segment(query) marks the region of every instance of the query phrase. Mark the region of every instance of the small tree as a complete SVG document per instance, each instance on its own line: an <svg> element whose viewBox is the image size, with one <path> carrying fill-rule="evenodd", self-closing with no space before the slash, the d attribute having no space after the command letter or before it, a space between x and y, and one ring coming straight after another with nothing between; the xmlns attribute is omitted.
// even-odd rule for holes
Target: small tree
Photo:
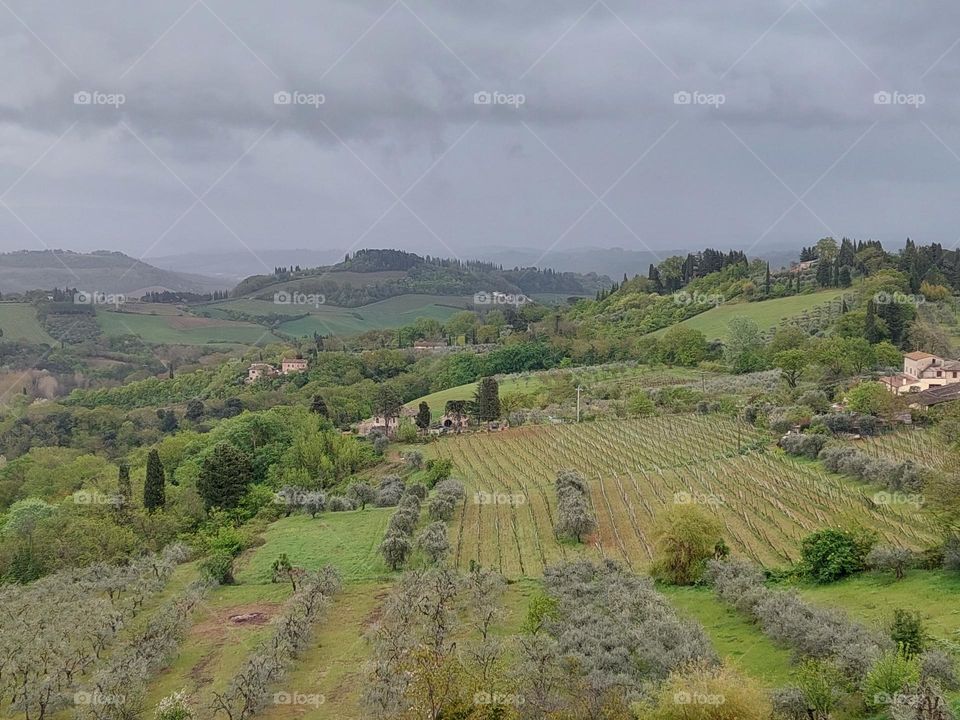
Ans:
<svg viewBox="0 0 960 720"><path fill-rule="evenodd" d="M326 503L326 496L323 491L308 491L303 500L303 507L306 512L310 514L311 518L315 518L317 514L325 509Z"/></svg>
<svg viewBox="0 0 960 720"><path fill-rule="evenodd" d="M437 564L449 553L450 546L446 524L442 522L433 522L425 527L418 536L417 543L418 546L433 564Z"/></svg>
<svg viewBox="0 0 960 720"><path fill-rule="evenodd" d="M380 551L383 556L386 563L390 569L395 571L400 569L406 561L410 554L412 547L410 540L406 535L399 533L390 533L385 538L381 544Z"/></svg>
<svg viewBox="0 0 960 720"><path fill-rule="evenodd" d="M373 487L367 483L362 481L358 481L351 485L348 491L348 495L361 510L364 510L367 504L374 502L377 494Z"/></svg>
<svg viewBox="0 0 960 720"><path fill-rule="evenodd" d="M798 349L791 349L776 354L773 359L774 365L781 370L781 375L790 388L795 388L809 362L809 356L806 351Z"/></svg>
<svg viewBox="0 0 960 720"><path fill-rule="evenodd" d="M164 469L157 450L152 448L148 455L146 469L146 475L144 487L144 508L149 511L163 508L165 504L165 482Z"/></svg>
<svg viewBox="0 0 960 720"><path fill-rule="evenodd" d="M891 698L902 693L908 688L919 682L920 676L920 665L918 659L909 657L902 649L884 652L869 671L863 683L863 694L868 707L878 709L889 704Z"/></svg>
<svg viewBox="0 0 960 720"><path fill-rule="evenodd" d="M391 419L398 417L403 404L400 396L396 390L391 386L381 383L377 389L374 402L374 408L376 415L383 417L386 425L389 427Z"/></svg>
<svg viewBox="0 0 960 720"><path fill-rule="evenodd" d="M670 507L658 517L652 533L657 546L652 573L661 580L677 585L691 585L701 577L707 560L713 557L722 543L721 526L718 520L695 505L676 504Z"/></svg>
<svg viewBox="0 0 960 720"><path fill-rule="evenodd" d="M873 536L865 533L834 529L827 529L812 533L802 540L802 563L804 571L811 579L818 583L829 583L863 570L866 556L870 550L873 543Z"/></svg>
<svg viewBox="0 0 960 720"><path fill-rule="evenodd" d="M907 569L913 564L914 558L913 552L907 548L884 545L878 545L873 548L865 558L865 564L870 568L885 571L892 572L897 580L902 579Z"/></svg>
<svg viewBox="0 0 960 720"><path fill-rule="evenodd" d="M123 506L129 506L132 501L132 489L130 477L130 467L125 463L120 463L118 475L118 490Z"/></svg>
<svg viewBox="0 0 960 720"><path fill-rule="evenodd" d="M431 413L430 408L427 402L420 401L417 414L415 418L415 424L421 431L425 431L429 428L431 421Z"/></svg>
<svg viewBox="0 0 960 720"><path fill-rule="evenodd" d="M184 417L187 419L196 422L204 417L205 409L204 403L200 400L195 398L188 401L186 408Z"/></svg>
<svg viewBox="0 0 960 720"><path fill-rule="evenodd" d="M894 612L890 627L890 636L894 643L907 655L912 656L921 653L929 641L929 637L924 626L920 613L897 608Z"/></svg>

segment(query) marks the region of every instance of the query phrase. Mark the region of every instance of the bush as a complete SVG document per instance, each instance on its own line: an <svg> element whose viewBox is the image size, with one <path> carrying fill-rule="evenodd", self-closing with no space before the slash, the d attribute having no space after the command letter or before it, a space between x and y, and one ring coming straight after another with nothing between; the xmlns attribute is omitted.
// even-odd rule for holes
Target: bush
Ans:
<svg viewBox="0 0 960 720"><path fill-rule="evenodd" d="M778 444L790 455L805 457L812 459L816 459L828 441L827 437L817 434L790 434L782 437Z"/></svg>
<svg viewBox="0 0 960 720"><path fill-rule="evenodd" d="M809 407L816 413L827 413L830 408L830 402L825 392L821 390L808 390L800 395L797 402L801 405Z"/></svg>
<svg viewBox="0 0 960 720"><path fill-rule="evenodd" d="M201 564L200 568L202 573L221 584L231 584L234 582L233 571L233 555L228 552L222 551L217 551L208 556Z"/></svg>
<svg viewBox="0 0 960 720"><path fill-rule="evenodd" d="M424 483L428 488L433 488L437 483L449 478L453 468L453 464L451 460L447 459L433 459L427 462Z"/></svg>
<svg viewBox="0 0 960 720"><path fill-rule="evenodd" d="M412 544L409 538L405 534L393 533L388 533L380 547L380 551L383 556L386 563L390 569L395 571L400 569L406 561L412 550Z"/></svg>
<svg viewBox="0 0 960 720"><path fill-rule="evenodd" d="M393 475L389 475L381 479L378 488L374 503L378 507L385 507L396 506L399 502L403 494L405 487L403 480L399 476Z"/></svg>
<svg viewBox="0 0 960 720"><path fill-rule="evenodd" d="M906 654L911 656L921 653L927 644L929 637L925 629L922 618L918 612L911 612L897 607L894 612L890 628L890 636L893 642Z"/></svg>
<svg viewBox="0 0 960 720"><path fill-rule="evenodd" d="M767 720L771 717L773 708L764 688L758 683L741 675L731 668L724 666L714 667L701 662L682 670L673 672L660 687L652 703L644 707L641 717L653 720L724 720L730 718L741 720Z"/></svg>
<svg viewBox="0 0 960 720"><path fill-rule="evenodd" d="M863 684L863 691L864 699L868 707L878 709L889 704L889 699L904 692L905 689L918 683L920 678L920 666L917 658L911 658L901 650L884 652L868 673Z"/></svg>
<svg viewBox="0 0 960 720"><path fill-rule="evenodd" d="M407 486L406 493L417 497L420 501L425 500L428 494L428 491L426 487L420 484L414 484Z"/></svg>
<svg viewBox="0 0 960 720"><path fill-rule="evenodd" d="M701 578L707 560L713 557L722 540L720 522L695 505L681 505L668 506L656 519L653 531L655 550L652 574L662 581L677 585L692 585Z"/></svg>
<svg viewBox="0 0 960 720"><path fill-rule="evenodd" d="M877 545L871 549L865 559L865 564L869 568L893 573L897 580L902 579L906 570L914 564L914 553L907 548L884 545Z"/></svg>
<svg viewBox="0 0 960 720"><path fill-rule="evenodd" d="M802 540L802 569L805 575L815 582L823 584L835 581L863 570L865 566L865 559L871 548L874 541L873 536L865 533L834 529L813 532Z"/></svg>
<svg viewBox="0 0 960 720"><path fill-rule="evenodd" d="M327 509L331 512L340 512L354 510L355 508L353 503L349 498L338 495L330 496L327 501Z"/></svg>

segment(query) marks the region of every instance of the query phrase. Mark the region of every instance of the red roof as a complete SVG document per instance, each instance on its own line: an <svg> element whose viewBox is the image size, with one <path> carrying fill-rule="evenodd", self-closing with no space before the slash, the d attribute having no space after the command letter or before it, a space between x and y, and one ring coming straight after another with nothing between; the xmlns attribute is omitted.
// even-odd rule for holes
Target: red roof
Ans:
<svg viewBox="0 0 960 720"><path fill-rule="evenodd" d="M920 351L916 351L905 354L905 358L912 360L919 360L931 358L936 358L937 356L930 353Z"/></svg>

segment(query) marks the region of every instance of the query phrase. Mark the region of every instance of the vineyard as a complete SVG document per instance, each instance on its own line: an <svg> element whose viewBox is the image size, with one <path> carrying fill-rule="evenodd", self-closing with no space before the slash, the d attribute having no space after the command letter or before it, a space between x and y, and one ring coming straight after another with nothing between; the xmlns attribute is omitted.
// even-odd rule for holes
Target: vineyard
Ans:
<svg viewBox="0 0 960 720"><path fill-rule="evenodd" d="M899 462L909 460L933 470L943 470L946 457L943 445L930 430L910 429L884 435L868 437L855 445L861 450L874 456L887 458Z"/></svg>
<svg viewBox="0 0 960 720"><path fill-rule="evenodd" d="M883 542L921 547L931 539L917 510L907 506L876 505L871 499L873 491L823 471L819 465L792 459L773 449L768 438L751 426L719 416L674 416L573 425L522 427L499 433L462 435L439 443L439 455L450 459L468 487L467 497L451 525L453 555L457 566L468 567L472 561L497 569L509 578L541 576L544 567L578 552L617 559L636 571L645 568L653 557L652 523L661 508L671 503L696 503L718 516L731 549L769 567L797 561L801 538L820 527L860 523L875 529ZM599 529L580 546L557 539L554 529L556 518L555 474L564 467L579 470L590 483L590 499Z"/></svg>

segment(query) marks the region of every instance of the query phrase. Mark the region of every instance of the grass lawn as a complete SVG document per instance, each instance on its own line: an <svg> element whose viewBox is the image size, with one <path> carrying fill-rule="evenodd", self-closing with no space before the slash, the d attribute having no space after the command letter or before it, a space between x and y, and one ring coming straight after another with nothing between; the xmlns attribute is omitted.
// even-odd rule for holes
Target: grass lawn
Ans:
<svg viewBox="0 0 960 720"><path fill-rule="evenodd" d="M743 316L754 320L763 331L777 326L781 320L794 316L841 296L844 291L833 289L814 293L756 302L743 302L722 304L686 320L679 324L702 332L709 339L726 339L729 321L736 316ZM665 328L650 334L654 336L661 336L669 328Z"/></svg>
<svg viewBox="0 0 960 720"><path fill-rule="evenodd" d="M920 612L930 633L937 638L960 643L960 576L939 571L926 571L914 570L908 572L903 580L897 581L890 575L873 572L863 574L835 583L819 586L803 586L798 589L804 597L819 604L841 607L855 617L881 627L887 626L892 617L894 609L899 608Z"/></svg>
<svg viewBox="0 0 960 720"><path fill-rule="evenodd" d="M47 334L37 319L35 307L28 303L0 302L0 328L3 332L3 340L18 340L33 343L43 343L55 345L56 341Z"/></svg>
<svg viewBox="0 0 960 720"><path fill-rule="evenodd" d="M202 345L211 344L234 343L245 345L264 344L277 339L263 326L220 319L213 319L184 315L159 314L155 315L138 312L119 312L103 309L97 309L97 320L107 336L136 335L146 343L160 344Z"/></svg>
<svg viewBox="0 0 960 720"><path fill-rule="evenodd" d="M331 563L339 571L344 582L379 581L392 575L378 553L390 516L397 508L376 508L369 506L363 511L326 512L314 519L304 514L297 514L271 524L264 533L265 544L256 549L236 576L240 583L269 583L271 578L271 565L281 553L286 553L293 565L313 570Z"/></svg>
<svg viewBox="0 0 960 720"><path fill-rule="evenodd" d="M426 401L430 407L432 419L436 420L443 415L446 401L459 399L472 400L478 383L474 382L440 391L428 395L406 403L405 407L417 409L420 402ZM535 376L515 377L517 378L507 377L499 382L500 393L515 391L528 392L538 392L542 387L542 382Z"/></svg>
<svg viewBox="0 0 960 720"><path fill-rule="evenodd" d="M664 594L681 614L696 620L702 624L717 651L731 666L771 687L787 685L792 675L790 650L778 647L765 634L746 617L716 598L712 589L701 587L658 586L658 590Z"/></svg>

